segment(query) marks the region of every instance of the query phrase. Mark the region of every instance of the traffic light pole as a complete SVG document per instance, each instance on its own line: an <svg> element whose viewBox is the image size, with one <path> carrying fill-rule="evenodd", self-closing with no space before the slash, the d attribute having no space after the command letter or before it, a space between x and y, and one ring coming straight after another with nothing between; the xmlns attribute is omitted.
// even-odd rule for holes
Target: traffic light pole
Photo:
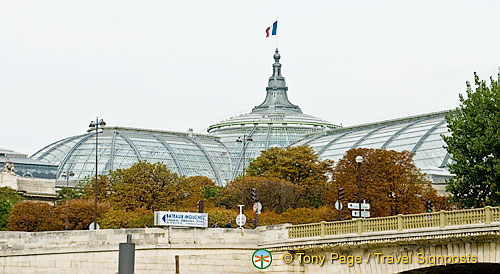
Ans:
<svg viewBox="0 0 500 274"><path fill-rule="evenodd" d="M358 204L359 208L358 210L359 214L359 218L361 218L361 163L358 163L358 174L357 178L358 184Z"/></svg>
<svg viewBox="0 0 500 274"><path fill-rule="evenodd" d="M254 207L255 219L255 227L258 227L258 196L258 192L257 188L252 188L251 191L251 199L255 202L253 203L257 206L256 210Z"/></svg>
<svg viewBox="0 0 500 274"><path fill-rule="evenodd" d="M340 187L338 189L338 196L339 210L338 208L339 214L339 221L343 220L342 219L342 202L344 194L344 188Z"/></svg>
<svg viewBox="0 0 500 274"><path fill-rule="evenodd" d="M337 220L341 221L342 220L342 216L341 212L342 208L339 208L338 213L339 211L339 219ZM340 195L339 196L339 200L338 198L339 204L341 204L340 197ZM340 194L340 192L338 193Z"/></svg>
<svg viewBox="0 0 500 274"><path fill-rule="evenodd" d="M258 226L258 215L256 210L255 215L255 225L257 229Z"/></svg>
<svg viewBox="0 0 500 274"><path fill-rule="evenodd" d="M426 203L426 209L427 213L431 213L432 211L432 202L431 200L427 200Z"/></svg>

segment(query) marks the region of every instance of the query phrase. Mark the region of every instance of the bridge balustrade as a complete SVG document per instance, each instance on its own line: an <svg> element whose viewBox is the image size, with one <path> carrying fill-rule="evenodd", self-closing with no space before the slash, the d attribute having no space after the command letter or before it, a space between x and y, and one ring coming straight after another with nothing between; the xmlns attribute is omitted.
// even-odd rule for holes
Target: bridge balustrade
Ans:
<svg viewBox="0 0 500 274"><path fill-rule="evenodd" d="M333 235L352 234L360 234L368 232L393 231L398 231L436 227L443 228L450 226L481 224L489 224L492 222L500 222L500 207L492 207L488 206L483 208L472 209L452 211L442 211L430 213L402 215L364 219L330 222L324 222L308 224L294 225L288 227L288 237L292 239L295 238L318 237Z"/></svg>

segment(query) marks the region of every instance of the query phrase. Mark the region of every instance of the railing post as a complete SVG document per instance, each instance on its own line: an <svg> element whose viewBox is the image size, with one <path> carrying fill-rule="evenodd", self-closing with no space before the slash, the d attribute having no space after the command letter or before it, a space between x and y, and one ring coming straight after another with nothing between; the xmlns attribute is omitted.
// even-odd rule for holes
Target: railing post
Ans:
<svg viewBox="0 0 500 274"><path fill-rule="evenodd" d="M322 221L320 224L320 236L323 237L326 235L326 226L325 221Z"/></svg>
<svg viewBox="0 0 500 274"><path fill-rule="evenodd" d="M485 209L485 224L491 224L492 220L492 211L490 206L486 206Z"/></svg>
<svg viewBox="0 0 500 274"><path fill-rule="evenodd" d="M403 216L402 214L398 214L397 217L397 231L402 231L403 229Z"/></svg>
<svg viewBox="0 0 500 274"><path fill-rule="evenodd" d="M361 218L359 218L355 221L357 222L358 230L358 234L362 234L363 232L363 219Z"/></svg>
<svg viewBox="0 0 500 274"><path fill-rule="evenodd" d="M440 224L440 228L445 228L446 224L446 220L445 211L441 210L440 212L439 210Z"/></svg>

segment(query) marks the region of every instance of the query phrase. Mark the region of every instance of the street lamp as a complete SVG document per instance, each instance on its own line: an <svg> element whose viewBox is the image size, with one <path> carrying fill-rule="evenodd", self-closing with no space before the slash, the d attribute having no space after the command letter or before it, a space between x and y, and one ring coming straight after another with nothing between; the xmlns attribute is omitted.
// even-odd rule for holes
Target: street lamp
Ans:
<svg viewBox="0 0 500 274"><path fill-rule="evenodd" d="M244 187L245 169L245 154L247 142L250 142L254 140L249 136L243 135L243 138L239 137L237 138L236 142L238 143L242 143L243 145L242 157L243 159L243 166L242 183L242 201L241 205L244 205Z"/></svg>
<svg viewBox="0 0 500 274"><path fill-rule="evenodd" d="M71 177L75 175L73 171L69 171L67 172L63 172L61 175L61 177L66 177L66 198L65 196L66 201L65 218L65 230L69 229L68 228L68 196L67 196L69 192L69 177Z"/></svg>
<svg viewBox="0 0 500 274"><path fill-rule="evenodd" d="M358 183L358 194L359 218L361 218L361 165L363 161L364 160L362 156L357 156L355 159L356 164L357 162L358 168L358 175L357 179Z"/></svg>
<svg viewBox="0 0 500 274"><path fill-rule="evenodd" d="M95 170L95 182L94 191L95 193L94 218L94 223L93 221L94 226L94 230L97 230L97 194L98 174L98 132L99 126L105 126L106 124L103 120L103 119L99 120L97 116L95 123L92 120L89 126L91 129L95 129L96 133L96 158L95 165L96 163Z"/></svg>

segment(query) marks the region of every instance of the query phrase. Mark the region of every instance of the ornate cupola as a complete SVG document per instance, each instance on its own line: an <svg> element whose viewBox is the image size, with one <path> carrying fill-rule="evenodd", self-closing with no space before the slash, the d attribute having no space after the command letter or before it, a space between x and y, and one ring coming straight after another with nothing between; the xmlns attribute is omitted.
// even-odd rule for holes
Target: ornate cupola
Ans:
<svg viewBox="0 0 500 274"><path fill-rule="evenodd" d="M250 160L259 156L262 151L272 147L286 147L302 139L308 134L320 132L338 127L325 120L303 113L299 106L293 104L289 101L287 93L289 88L286 85L285 79L282 75L281 70L280 55L277 48L274 54L273 74L269 77L268 84L266 88L266 97L263 103L254 107L250 113L243 114L212 125L208 129L209 133L219 137L221 142L228 148L232 162L232 180L243 171L243 161L247 166ZM250 136L253 141L248 143L246 149L244 156L242 146L235 142L238 137L243 137L243 135Z"/></svg>
<svg viewBox="0 0 500 274"><path fill-rule="evenodd" d="M297 105L293 105L289 100L287 94L288 87L286 85L285 79L281 73L281 68L282 64L279 61L281 56L280 55L278 49L276 49L274 56L275 63L273 65L273 73L268 82L268 86L266 88L267 93L265 99L263 103L253 108L252 112L259 112L269 110L287 110L302 113L301 109Z"/></svg>

